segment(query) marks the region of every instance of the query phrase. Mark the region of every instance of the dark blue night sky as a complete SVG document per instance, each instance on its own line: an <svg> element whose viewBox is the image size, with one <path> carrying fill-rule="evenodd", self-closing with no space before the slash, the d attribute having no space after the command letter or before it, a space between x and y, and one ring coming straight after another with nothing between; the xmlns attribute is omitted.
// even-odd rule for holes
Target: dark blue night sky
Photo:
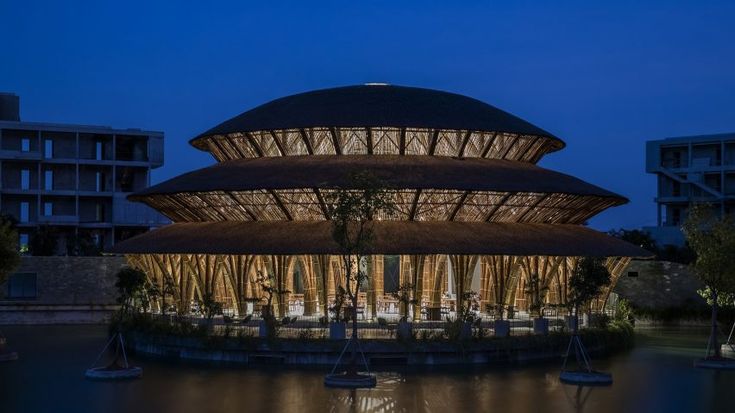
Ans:
<svg viewBox="0 0 735 413"><path fill-rule="evenodd" d="M587 2L449 2L445 4L418 2L325 2L310 6L299 2L150 2L45 2L0 0L0 36L3 40L0 68L0 90L21 95L21 120L92 124L160 130L166 132L166 162L153 176L156 182L214 162L209 156L190 147L187 140L215 124L270 99L311 89L368 82L382 82L447 90L478 98L523 118L565 139L569 147L542 160L541 165L577 176L631 198L631 204L605 212L590 222L598 229L655 225L655 178L644 173L645 140L674 136L735 131L735 2L654 2L620 1L591 5Z"/></svg>

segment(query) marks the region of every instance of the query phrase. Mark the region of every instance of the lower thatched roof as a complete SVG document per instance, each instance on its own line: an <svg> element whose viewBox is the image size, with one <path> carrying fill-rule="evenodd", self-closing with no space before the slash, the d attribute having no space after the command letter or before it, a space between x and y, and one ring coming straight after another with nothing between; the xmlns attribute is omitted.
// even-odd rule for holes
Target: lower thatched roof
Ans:
<svg viewBox="0 0 735 413"><path fill-rule="evenodd" d="M372 223L373 241L369 252L375 254L451 254L531 256L536 255L609 257L614 256L637 257L650 257L651 253L631 244L582 226L523 223L431 222L383 221ZM171 253L274 255L328 254L340 254L341 250L332 238L332 225L329 221L300 222L227 222L208 222L176 223L132 238L117 244L107 252L120 254Z"/></svg>

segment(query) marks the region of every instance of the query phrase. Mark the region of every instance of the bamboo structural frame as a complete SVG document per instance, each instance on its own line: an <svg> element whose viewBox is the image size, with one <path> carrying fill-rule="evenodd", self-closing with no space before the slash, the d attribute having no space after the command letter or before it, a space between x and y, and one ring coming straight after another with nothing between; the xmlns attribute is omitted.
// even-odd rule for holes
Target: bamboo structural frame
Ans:
<svg viewBox="0 0 735 413"><path fill-rule="evenodd" d="M279 317L289 316L297 303L304 316L327 316L346 280L345 260L330 234L332 202L339 191L355 189L346 177L353 173L368 171L381 180L393 207L375 216L370 226L375 235L364 261L352 263L368 275L358 302L367 318L375 319L393 303L389 289L410 283L413 319L437 319L447 306L458 312L466 307L465 294L477 287L482 312L502 317L515 309L529 310L529 284L538 280L544 305L566 305L569 294L569 279L582 256L603 258L613 281L589 307L603 311L616 282L632 258L649 256L649 252L584 227L587 220L606 209L626 203L628 199L575 178L534 165L545 155L565 147L561 139L517 117L475 99L450 93L409 87L367 85L321 90L285 97L251 109L191 139L192 146L210 153L219 163L166 181L131 195L128 199L145 203L170 218L174 224L117 244L110 252L125 254L130 266L144 270L152 282L168 292L176 312L187 313L206 297L212 297L238 316L264 305L263 279L275 287L274 309ZM392 281L387 272L388 256L398 256L398 278Z"/></svg>

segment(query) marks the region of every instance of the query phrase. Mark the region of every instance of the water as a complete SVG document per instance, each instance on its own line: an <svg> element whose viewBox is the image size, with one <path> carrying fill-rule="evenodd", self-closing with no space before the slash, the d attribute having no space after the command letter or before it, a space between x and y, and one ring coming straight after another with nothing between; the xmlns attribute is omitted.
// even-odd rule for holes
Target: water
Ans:
<svg viewBox="0 0 735 413"><path fill-rule="evenodd" d="M381 411L434 412L556 412L577 411L601 413L612 412L735 412L735 373L693 369L692 360L701 356L706 342L706 330L652 330L640 332L635 349L604 360L594 360L595 368L613 372L615 383L612 387L584 389L558 383L558 363L513 367L405 370L379 373L377 389L355 391L327 389L321 384L326 369L252 368L205 367L141 359L134 362L144 368L144 379L127 382L95 382L84 380L83 373L105 344L105 328L98 326L3 327L10 346L19 352L19 361L0 364L0 412L306 412Z"/></svg>

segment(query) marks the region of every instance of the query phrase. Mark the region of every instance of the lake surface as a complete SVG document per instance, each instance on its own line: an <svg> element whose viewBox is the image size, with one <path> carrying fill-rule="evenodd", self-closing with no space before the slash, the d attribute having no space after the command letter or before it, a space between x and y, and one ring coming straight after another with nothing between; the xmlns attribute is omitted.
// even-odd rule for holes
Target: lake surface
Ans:
<svg viewBox="0 0 735 413"><path fill-rule="evenodd" d="M135 358L135 364L144 367L144 378L127 382L96 382L85 380L82 375L94 360L106 341L106 328L99 326L16 326L2 328L10 347L19 352L20 360L0 364L0 412L346 412L350 411L463 412L493 411L498 412L735 412L735 373L693 369L692 361L702 356L707 334L705 330L639 330L636 347L630 351L607 359L593 360L594 368L613 372L615 383L609 388L581 388L558 383L558 363L513 367L402 370L379 372L377 388L357 391L326 389L322 383L325 369L300 370L291 368L204 367Z"/></svg>

